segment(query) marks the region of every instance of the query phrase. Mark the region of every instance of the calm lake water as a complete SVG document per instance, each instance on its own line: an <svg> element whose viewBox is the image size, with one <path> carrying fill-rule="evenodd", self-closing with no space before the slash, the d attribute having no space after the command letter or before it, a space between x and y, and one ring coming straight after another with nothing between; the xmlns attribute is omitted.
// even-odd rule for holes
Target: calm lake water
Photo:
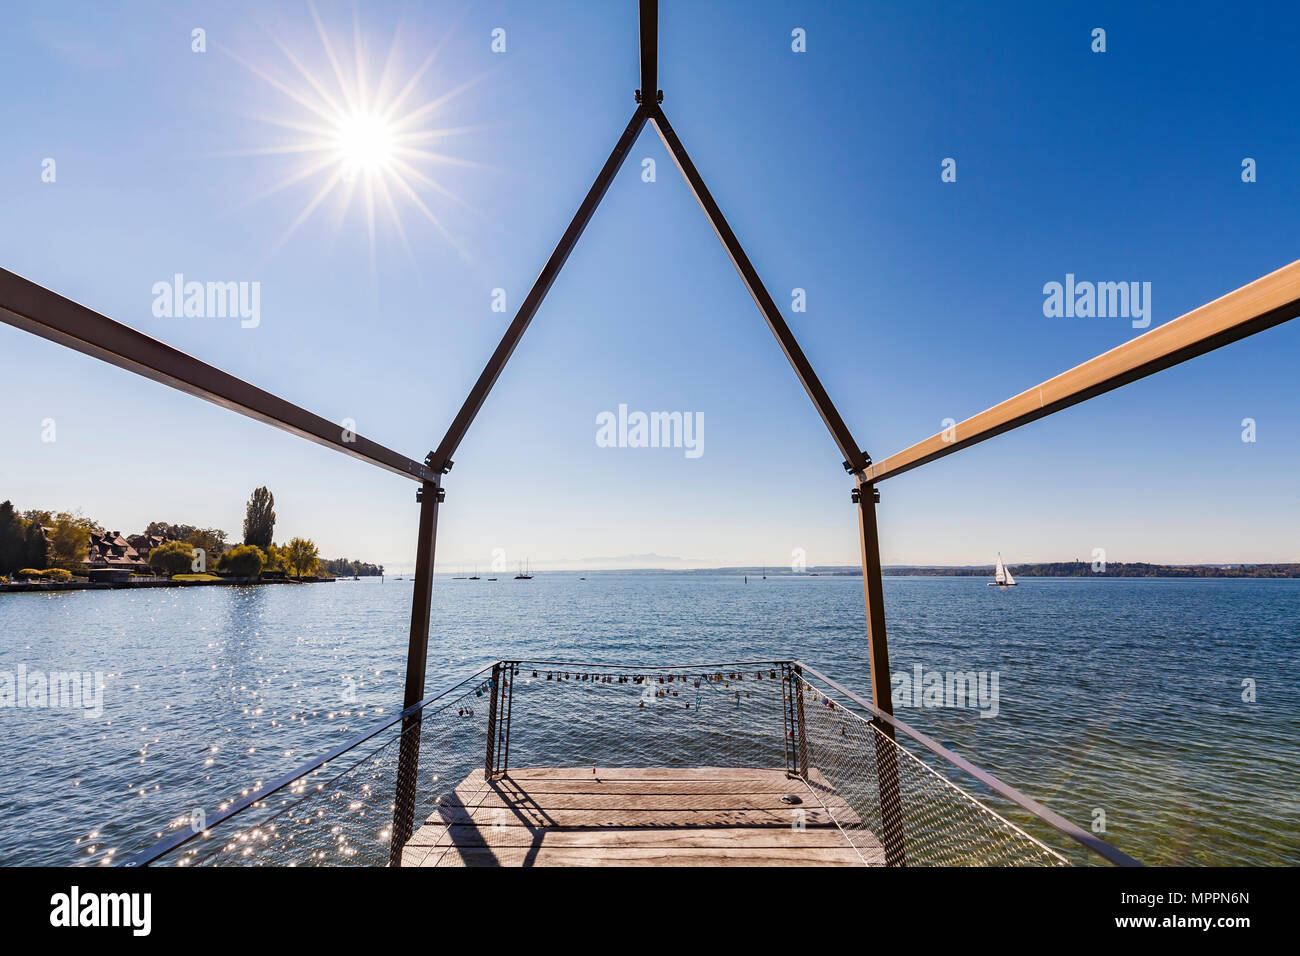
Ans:
<svg viewBox="0 0 1300 956"><path fill-rule="evenodd" d="M1300 580L1036 579L1006 591L986 587L982 578L885 578L893 670L997 671L999 692L997 717L981 718L978 709L898 708L899 716L1087 829L1103 810L1108 840L1148 864L1300 864ZM0 595L0 672L101 671L105 676L102 716L89 720L75 709L0 708L0 864L96 864L114 862L152 842L169 821L237 794L400 709L412 582L388 579L320 585ZM743 581L729 575L542 574L531 582L437 579L429 654L430 693L497 657L659 663L799 658L869 697L860 578L822 576ZM1242 700L1246 681L1254 681L1256 701Z"/></svg>

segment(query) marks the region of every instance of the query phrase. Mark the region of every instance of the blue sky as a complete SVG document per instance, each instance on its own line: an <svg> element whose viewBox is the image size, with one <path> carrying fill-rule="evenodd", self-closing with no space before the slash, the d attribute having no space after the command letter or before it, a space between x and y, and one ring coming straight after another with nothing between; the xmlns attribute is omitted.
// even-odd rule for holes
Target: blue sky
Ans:
<svg viewBox="0 0 1300 956"><path fill-rule="evenodd" d="M1154 326L1296 259L1300 174L1292 38L1297 14L1285 7L1133 4L999 5L662 2L660 34L663 106L858 440L877 459L1138 334L1127 319L1044 318L1042 285L1065 278L1151 282ZM435 446L511 317L491 310L492 289L504 288L513 313L632 112L637 75L636 3L627 2L362 4L355 21L376 77L396 33L393 75L403 82L438 47L411 105L458 91L420 124L457 163L420 166L456 199L420 184L416 191L456 246L409 202L397 200L406 247L388 215L378 215L373 253L362 205L329 198L285 242L280 240L330 172L249 202L302 167L304 156L255 152L302 138L265 120L309 120L309 113L265 77L305 86L276 39L330 89L331 73L307 4L55 4L6 10L1 34L0 265L418 458ZM798 547L811 565L854 563L858 532L839 455L653 130L645 131L457 456L440 525L439 566L489 566L494 551L538 566L787 564ZM978 563L1085 558L1104 547L1110 561L1297 561L1300 431L1295 414L1298 327L1284 326L882 484L881 535L885 563ZM278 536L312 535L324 552L410 567L416 507L411 483L1 325L0 494L23 508L79 509L127 533L154 519L220 526L237 535L249 490L265 483L277 494ZM596 415L619 408L703 413L704 455L689 460L680 449L597 448ZM153 316L151 287L179 272L191 280L260 282L261 322ZM353 7L320 2L326 34L351 58ZM957 183L939 181L943 158L957 159ZM1241 182L1242 158L1257 160L1258 182ZM789 311L793 288L806 289L807 312ZM206 30L208 52L191 52L192 28ZM1107 52L1089 50L1094 27L1107 30ZM790 51L793 28L807 31L807 53ZM492 29L506 30L506 53L491 52ZM41 182L42 159L56 160L56 182ZM1256 419L1257 441L1240 440L1245 417ZM656 160L657 181L642 181L642 159ZM43 420L55 419L57 440L42 442Z"/></svg>

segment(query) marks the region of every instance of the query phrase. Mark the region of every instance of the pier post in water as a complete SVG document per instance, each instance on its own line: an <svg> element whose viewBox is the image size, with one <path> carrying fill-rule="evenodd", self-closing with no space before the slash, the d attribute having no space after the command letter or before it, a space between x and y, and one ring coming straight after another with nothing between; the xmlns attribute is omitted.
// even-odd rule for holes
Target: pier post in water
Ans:
<svg viewBox="0 0 1300 956"><path fill-rule="evenodd" d="M410 628L403 709L409 709L424 698L438 511L445 493L436 480L424 482L418 494L420 505L415 578ZM413 832L415 805L418 787L418 768L422 714L417 712L403 718L400 740L390 855L390 866L400 866L403 848Z"/></svg>
<svg viewBox="0 0 1300 956"><path fill-rule="evenodd" d="M883 588L875 505L878 493L872 483L859 477L853 497L858 507L872 696L873 705L886 714L893 715L892 690L883 598ZM885 847L887 866L901 866L905 863L902 808L894 730L890 724L877 718L872 722L887 741L877 734L875 741L876 770L883 832L881 836Z"/></svg>

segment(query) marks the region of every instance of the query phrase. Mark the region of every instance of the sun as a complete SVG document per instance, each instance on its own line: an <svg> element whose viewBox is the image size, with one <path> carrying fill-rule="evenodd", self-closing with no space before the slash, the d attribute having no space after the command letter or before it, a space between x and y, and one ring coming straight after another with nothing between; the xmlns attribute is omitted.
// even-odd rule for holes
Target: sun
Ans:
<svg viewBox="0 0 1300 956"><path fill-rule="evenodd" d="M357 112L340 119L334 134L334 143L345 178L353 178L359 173L372 175L387 171L391 166L396 156L396 133L384 116L376 113Z"/></svg>
<svg viewBox="0 0 1300 956"><path fill-rule="evenodd" d="M284 113L248 117L280 131L278 144L228 152L224 155L292 158L290 171L268 188L247 198L251 204L286 189L301 189L307 202L267 255L272 255L331 199L336 205L336 231L356 206L364 217L374 273L377 224L382 217L391 224L413 260L400 210L413 211L428 221L462 258L469 259L433 207L450 203L471 211L470 205L436 178L439 166L479 166L430 148L436 141L471 131L469 127L449 127L441 123L447 104L474 84L473 80L421 101L437 51L429 53L418 68L402 78L396 62L401 30L395 32L381 70L372 71L358 20L354 18L351 38L331 38L313 4L309 3L324 61L315 71L307 66L304 57L274 35L270 36L290 67L259 65L229 49L220 49L274 89Z"/></svg>

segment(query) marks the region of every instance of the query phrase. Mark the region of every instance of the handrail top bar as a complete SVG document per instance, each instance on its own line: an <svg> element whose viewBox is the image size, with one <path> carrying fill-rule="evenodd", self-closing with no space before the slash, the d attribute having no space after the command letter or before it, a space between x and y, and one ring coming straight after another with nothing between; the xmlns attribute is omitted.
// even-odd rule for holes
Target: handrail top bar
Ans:
<svg viewBox="0 0 1300 956"><path fill-rule="evenodd" d="M876 482L889 478L1159 371L1300 316L1300 260L1297 260L1014 396L868 467L864 473L865 482Z"/></svg>
<svg viewBox="0 0 1300 956"><path fill-rule="evenodd" d="M1074 824L1048 808L971 763L894 716L883 711L807 664L794 662L797 667L829 686L882 721L903 732L929 750L1050 825L1058 831L1117 865L1134 867L1143 866L1140 862Z"/></svg>
<svg viewBox="0 0 1300 956"><path fill-rule="evenodd" d="M416 481L437 482L441 475L427 466L362 436L346 432L338 423L332 422L10 271L0 268L0 321L121 368Z"/></svg>
<svg viewBox="0 0 1300 956"><path fill-rule="evenodd" d="M637 671L674 670L707 671L720 668L765 667L782 666L795 663L789 660L741 661L717 663L713 662L694 664L618 664L610 663L536 660L526 659L503 659L497 663L509 665L527 665L543 667L570 667L588 670L597 669L621 669Z"/></svg>
<svg viewBox="0 0 1300 956"><path fill-rule="evenodd" d="M376 724L332 748L321 756L310 759L248 795L234 802L225 810L214 815L203 831L183 830L164 837L124 861L121 865L127 867L146 865L197 837L202 832L210 830L254 804L263 800L304 776L327 764L341 755L407 718L422 712L425 707L489 672L501 661L484 666L453 684L404 709L393 717Z"/></svg>

